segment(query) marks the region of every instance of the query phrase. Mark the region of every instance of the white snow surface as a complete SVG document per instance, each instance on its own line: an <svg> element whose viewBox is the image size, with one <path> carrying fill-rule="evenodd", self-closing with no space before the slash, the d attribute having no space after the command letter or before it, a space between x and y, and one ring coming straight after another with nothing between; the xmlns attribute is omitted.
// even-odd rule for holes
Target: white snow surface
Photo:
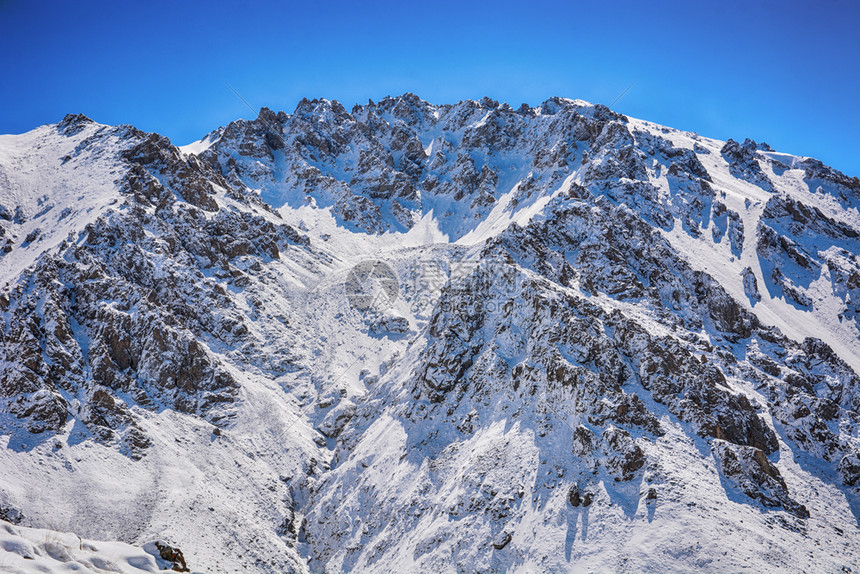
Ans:
<svg viewBox="0 0 860 574"><path fill-rule="evenodd" d="M8 283L44 252L54 249L71 235L75 242L78 234L119 200L120 196L116 180L123 175L115 157L126 131L121 128L112 128L91 122L79 132L69 137L57 137L55 126L44 126L20 135L0 135L0 204L12 210L19 206L22 217L6 229L19 246L5 256L0 267L0 283ZM34 241L26 242L28 234L39 232ZM92 153L87 153L90 147L94 148Z"/></svg>
<svg viewBox="0 0 860 574"><path fill-rule="evenodd" d="M96 541L84 539L73 533L46 529L17 526L0 520L0 571L10 574L34 574L48 572L76 572L97 574L107 572L134 574L167 570L170 566L157 555L152 544L146 544L147 549L113 541Z"/></svg>

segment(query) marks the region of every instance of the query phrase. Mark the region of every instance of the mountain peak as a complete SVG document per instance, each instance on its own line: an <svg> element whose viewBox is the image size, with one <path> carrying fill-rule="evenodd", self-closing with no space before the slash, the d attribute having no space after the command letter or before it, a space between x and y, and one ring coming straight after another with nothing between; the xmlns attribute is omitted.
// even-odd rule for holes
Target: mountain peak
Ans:
<svg viewBox="0 0 860 574"><path fill-rule="evenodd" d="M0 140L0 350L1 520L10 545L48 561L36 527L51 523L85 535L136 544L94 543L136 561L205 571L266 572L428 571L607 570L839 570L860 561L860 214L860 182L814 160L782 153L750 140L724 142L623 116L604 105L557 97L515 109L489 98L435 106L408 92L347 110L336 100L303 99L292 114L262 108L254 120L238 120L183 148L134 128L102 126L82 116ZM72 545L68 562L110 566Z"/></svg>

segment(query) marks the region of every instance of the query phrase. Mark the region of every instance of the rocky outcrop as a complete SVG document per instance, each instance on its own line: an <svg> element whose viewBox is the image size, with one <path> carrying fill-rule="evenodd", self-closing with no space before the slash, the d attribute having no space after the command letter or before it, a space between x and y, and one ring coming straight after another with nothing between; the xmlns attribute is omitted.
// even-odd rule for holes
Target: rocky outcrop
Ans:
<svg viewBox="0 0 860 574"><path fill-rule="evenodd" d="M187 566L183 553L179 549L157 540L154 544L158 552L161 559L169 563L173 571L182 572L190 572L190 570Z"/></svg>
<svg viewBox="0 0 860 574"><path fill-rule="evenodd" d="M789 496L785 482L776 466L768 460L763 451L754 447L744 447L718 440L713 443L714 452L719 463L720 472L730 483L744 494L756 500L765 506L783 508L800 518L809 518L809 511Z"/></svg>
<svg viewBox="0 0 860 574"><path fill-rule="evenodd" d="M804 203L784 194L775 194L767 203L758 225L757 253L772 269L769 277L764 278L788 301L802 308L812 308L813 302L803 291L822 275L828 276L834 293L844 302L842 320L857 315L857 302L860 298L860 280L860 263L856 255L860 249L860 233L851 223L835 219L826 215L817 207L808 207Z"/></svg>
<svg viewBox="0 0 860 574"><path fill-rule="evenodd" d="M203 417L219 424L228 420L239 385L205 340L234 344L248 338L247 317L239 313L224 286L248 287L267 261L279 259L282 252L310 247L307 237L281 222L251 196L222 209L215 198L232 192L222 177L192 156L185 156L164 137L120 127L125 148L117 154L117 162L127 170L118 190L127 200L86 227L77 242L65 241L56 254L46 256L6 289L2 301L7 320L0 334L0 353L5 359L0 389L7 411L23 421L30 432L58 431L71 419L79 419L100 440L117 443L131 458L141 458L150 442L136 421L131 406L153 409L164 407Z"/></svg>
<svg viewBox="0 0 860 574"><path fill-rule="evenodd" d="M724 159L728 162L730 173L735 177L752 183L768 191L773 191L773 184L761 168L757 151L760 145L748 138L741 144L729 138L720 151Z"/></svg>
<svg viewBox="0 0 860 574"><path fill-rule="evenodd" d="M760 293L756 276L752 269L749 266L743 269L742 275L744 290L746 295L752 303L760 301L762 297Z"/></svg>
<svg viewBox="0 0 860 574"><path fill-rule="evenodd" d="M602 442L605 458L603 463L607 469L616 481L627 481L632 479L635 473L645 465L646 459L645 454L640 446L636 444L628 432L610 425L602 434Z"/></svg>

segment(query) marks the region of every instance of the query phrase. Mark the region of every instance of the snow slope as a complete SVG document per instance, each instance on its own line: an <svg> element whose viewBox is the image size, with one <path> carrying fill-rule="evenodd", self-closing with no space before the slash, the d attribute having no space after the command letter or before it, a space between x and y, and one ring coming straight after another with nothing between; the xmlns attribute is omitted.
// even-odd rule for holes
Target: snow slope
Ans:
<svg viewBox="0 0 860 574"><path fill-rule="evenodd" d="M0 520L0 547L4 551L0 558L0 570L13 574L24 574L50 572L84 572L88 573L117 572L128 574L136 574L170 569L171 564L162 559L153 542L141 548L117 542L93 541L83 539L73 533L16 526Z"/></svg>
<svg viewBox="0 0 860 574"><path fill-rule="evenodd" d="M90 122L68 137L57 138L55 126L45 126L21 135L0 135L0 203L6 210L6 237L18 246L4 257L0 281L8 283L46 251L55 248L71 234L76 241L78 233L120 200L116 181L121 174L112 160L113 154L127 135L127 130L105 126ZM87 153L94 147L96 153Z"/></svg>

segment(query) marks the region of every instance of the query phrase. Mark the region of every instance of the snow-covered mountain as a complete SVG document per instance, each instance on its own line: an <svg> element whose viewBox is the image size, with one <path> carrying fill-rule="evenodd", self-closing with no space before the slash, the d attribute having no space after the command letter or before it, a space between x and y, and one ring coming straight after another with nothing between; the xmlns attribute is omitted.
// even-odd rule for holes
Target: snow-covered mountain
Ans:
<svg viewBox="0 0 860 574"><path fill-rule="evenodd" d="M26 540L29 527L74 532L128 558L121 567L155 568L154 541L180 548L191 570L212 572L683 571L841 571L860 562L860 182L809 158L787 155L755 142L718 141L623 116L601 105L558 98L518 109L487 99L437 106L408 94L347 110L336 101L303 100L292 115L263 109L255 121L236 121L183 148L128 126L109 127L77 115L22 135L0 136L0 518L6 522L0 565L18 571L22 547L44 568L62 570L78 559ZM87 556L74 567L99 571L101 559Z"/></svg>

